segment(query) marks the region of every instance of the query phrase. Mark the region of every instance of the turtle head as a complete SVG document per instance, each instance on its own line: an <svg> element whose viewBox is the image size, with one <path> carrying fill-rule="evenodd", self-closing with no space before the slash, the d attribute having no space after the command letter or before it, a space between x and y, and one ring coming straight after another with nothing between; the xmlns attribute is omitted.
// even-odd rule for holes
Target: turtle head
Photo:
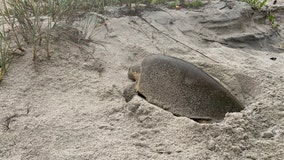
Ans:
<svg viewBox="0 0 284 160"><path fill-rule="evenodd" d="M138 81L139 77L140 79L141 70L140 65L136 65L131 67L128 69L128 78L135 81Z"/></svg>

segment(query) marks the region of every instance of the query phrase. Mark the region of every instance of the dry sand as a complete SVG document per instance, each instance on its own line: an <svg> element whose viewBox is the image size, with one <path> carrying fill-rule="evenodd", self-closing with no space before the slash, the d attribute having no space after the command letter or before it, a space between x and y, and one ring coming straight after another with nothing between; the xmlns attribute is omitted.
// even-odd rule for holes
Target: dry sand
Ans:
<svg viewBox="0 0 284 160"><path fill-rule="evenodd" d="M185 160L232 160L280 160L284 159L284 75L283 28L283 6L279 5L281 9L277 15L281 30L278 37L267 23L261 23L261 17L243 16L252 12L249 7L238 2L232 10L226 8L221 10L217 7L223 6L225 2L215 2L198 10L184 10L144 11L143 17L166 35L156 30L140 18L125 16L118 18L109 18L107 27L100 26L93 30L91 26L87 31L95 43L79 44L74 42L59 39L53 43L53 55L48 61L42 53L34 63L32 60L32 55L29 50L22 56L17 57L12 64L9 73L0 84L0 160L81 160L85 159L114 160L126 159ZM190 119L182 117L177 117L137 96L127 104L122 96L122 91L128 84L132 83L127 77L127 70L129 66L140 63L145 56L153 54L164 54L174 56L196 64L223 84L244 104L245 108L241 113L229 113L221 123L207 124L200 124ZM77 37L69 33L69 40ZM80 28L81 21L73 25ZM257 35L250 39L244 35ZM194 49L204 53L207 57L193 50ZM171 39L165 35L175 38L178 42ZM246 43L240 43L243 37ZM58 37L67 36L62 33ZM278 59L270 60L271 56Z"/></svg>

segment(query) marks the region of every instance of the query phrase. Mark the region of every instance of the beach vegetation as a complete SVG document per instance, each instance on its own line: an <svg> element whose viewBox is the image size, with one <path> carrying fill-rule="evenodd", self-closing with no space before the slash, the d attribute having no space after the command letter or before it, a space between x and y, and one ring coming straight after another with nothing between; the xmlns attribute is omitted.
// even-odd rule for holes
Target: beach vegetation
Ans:
<svg viewBox="0 0 284 160"><path fill-rule="evenodd" d="M10 46L9 42L11 42L5 38L9 38L7 37L6 36L4 31L3 33L4 25L1 25L0 38L0 82L1 82L4 76L7 72L8 68L9 68L12 57L12 55L10 51L9 44Z"/></svg>
<svg viewBox="0 0 284 160"><path fill-rule="evenodd" d="M270 13L271 14L268 14L267 18L270 23L270 25L271 25L273 29L278 29L280 25L277 23L276 23L274 14Z"/></svg>
<svg viewBox="0 0 284 160"><path fill-rule="evenodd" d="M264 5L265 7L265 5L267 1L268 0L243 0L243 2L245 2L249 4L252 8L254 10L258 10L262 8Z"/></svg>
<svg viewBox="0 0 284 160"><path fill-rule="evenodd" d="M202 6L204 4L200 1L202 0L185 0L184 5L188 8L197 8Z"/></svg>

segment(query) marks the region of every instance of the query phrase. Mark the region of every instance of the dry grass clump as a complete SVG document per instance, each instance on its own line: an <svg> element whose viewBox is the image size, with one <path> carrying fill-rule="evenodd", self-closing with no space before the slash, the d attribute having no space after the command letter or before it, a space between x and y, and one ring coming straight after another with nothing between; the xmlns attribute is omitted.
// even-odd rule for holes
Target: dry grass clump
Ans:
<svg viewBox="0 0 284 160"><path fill-rule="evenodd" d="M40 49L45 49L47 58L50 58L51 52L50 44L53 37L51 32L54 32L57 25L60 22L66 23L66 27L67 26L73 23L69 21L74 20L75 12L80 10L85 12L92 10L96 7L100 6L103 7L104 0L1 0L0 21L0 41L0 79L1 81L7 70L12 57L13 53L18 52L24 52L28 48L32 49L33 60L35 60Z"/></svg>
<svg viewBox="0 0 284 160"><path fill-rule="evenodd" d="M6 74L9 67L9 66L11 59L10 55L9 54L9 47L7 43L7 40L5 40L6 37L5 36L1 31L0 34L0 83L2 80L4 75Z"/></svg>
<svg viewBox="0 0 284 160"><path fill-rule="evenodd" d="M55 26L58 21L62 19L64 15L71 11L75 0L45 0L41 1L31 0L2 0L4 8L1 12L1 15L9 26L16 45L16 50L25 51L23 46L27 44L32 46L33 59L36 59L37 48L43 44L47 54L47 57L50 57L50 44L51 32Z"/></svg>

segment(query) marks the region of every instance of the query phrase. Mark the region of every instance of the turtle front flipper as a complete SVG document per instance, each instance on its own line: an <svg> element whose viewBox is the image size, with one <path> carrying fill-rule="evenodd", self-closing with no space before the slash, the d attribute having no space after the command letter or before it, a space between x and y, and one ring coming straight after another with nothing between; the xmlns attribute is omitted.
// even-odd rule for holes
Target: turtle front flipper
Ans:
<svg viewBox="0 0 284 160"><path fill-rule="evenodd" d="M126 102L127 102L131 101L134 96L137 95L138 95L135 89L134 90L135 83L134 83L132 84L131 84L127 86L126 87L123 92L123 96Z"/></svg>

